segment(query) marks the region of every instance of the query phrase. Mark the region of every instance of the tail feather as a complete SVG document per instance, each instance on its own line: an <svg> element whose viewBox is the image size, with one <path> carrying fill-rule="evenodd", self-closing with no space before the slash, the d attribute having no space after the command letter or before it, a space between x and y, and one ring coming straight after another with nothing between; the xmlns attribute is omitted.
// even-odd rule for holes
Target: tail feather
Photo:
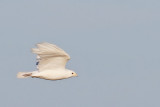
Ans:
<svg viewBox="0 0 160 107"><path fill-rule="evenodd" d="M32 76L32 72L20 72L17 74L17 78L27 78Z"/></svg>

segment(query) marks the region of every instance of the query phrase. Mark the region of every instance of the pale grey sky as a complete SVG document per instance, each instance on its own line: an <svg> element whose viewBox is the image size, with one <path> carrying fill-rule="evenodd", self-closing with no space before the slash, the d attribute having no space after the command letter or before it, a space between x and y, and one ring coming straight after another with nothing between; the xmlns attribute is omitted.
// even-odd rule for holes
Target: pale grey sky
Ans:
<svg viewBox="0 0 160 107"><path fill-rule="evenodd" d="M0 47L1 51L0 60L1 73L0 80L1 87L0 92L0 106L3 107L160 107L160 36L160 5L160 1L156 0L104 0L24 0L0 0ZM16 76L17 72L22 71L31 71L36 69L35 62L36 64L35 55L30 52L30 48L33 48L36 43L45 41L56 44L70 54L71 58L67 66L68 68L74 70L80 77L57 81L51 81L39 79L17 79Z"/></svg>

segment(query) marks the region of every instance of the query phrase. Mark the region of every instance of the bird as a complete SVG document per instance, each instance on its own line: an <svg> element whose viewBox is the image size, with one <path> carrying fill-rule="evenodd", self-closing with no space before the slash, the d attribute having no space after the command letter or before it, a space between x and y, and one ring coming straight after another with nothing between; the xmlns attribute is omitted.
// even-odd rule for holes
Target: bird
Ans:
<svg viewBox="0 0 160 107"><path fill-rule="evenodd" d="M28 77L44 79L49 80L59 80L66 79L72 77L77 77L78 75L72 70L66 69L66 63L70 60L70 56L63 50L57 46L53 44L47 42L44 42L36 44L36 48L32 48L32 53L37 54L37 59L36 57L37 63L36 62L37 68L37 70L30 72L18 72L17 74L17 78L28 78Z"/></svg>

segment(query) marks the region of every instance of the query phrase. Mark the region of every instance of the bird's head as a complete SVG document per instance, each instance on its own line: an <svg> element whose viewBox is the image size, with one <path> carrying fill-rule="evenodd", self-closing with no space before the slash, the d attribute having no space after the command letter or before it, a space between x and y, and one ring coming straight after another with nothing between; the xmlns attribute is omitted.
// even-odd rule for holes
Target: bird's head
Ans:
<svg viewBox="0 0 160 107"><path fill-rule="evenodd" d="M66 69L68 70L66 70L70 76L71 77L77 77L78 76L74 71Z"/></svg>

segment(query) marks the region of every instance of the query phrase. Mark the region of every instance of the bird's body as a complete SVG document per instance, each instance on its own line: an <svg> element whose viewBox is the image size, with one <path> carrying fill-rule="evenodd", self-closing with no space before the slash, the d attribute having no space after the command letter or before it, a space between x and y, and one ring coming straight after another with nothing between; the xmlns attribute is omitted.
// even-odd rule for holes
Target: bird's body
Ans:
<svg viewBox="0 0 160 107"><path fill-rule="evenodd" d="M31 72L19 72L17 75L18 78L25 78L29 77L45 79L50 80L55 80L64 79L72 77L77 76L77 75L74 71L66 69L65 66L67 62L70 58L68 54L64 51L56 46L52 44L46 43L39 43L41 44L37 44L37 48L32 49L32 52L37 54L37 58L38 62L36 63L37 67L38 70Z"/></svg>
<svg viewBox="0 0 160 107"><path fill-rule="evenodd" d="M38 72L32 73L32 75L30 76L37 78L45 79L50 80L54 80L65 79L71 77L70 73L71 75L72 73L73 72L68 70L62 69L58 69L56 70L47 70L43 72Z"/></svg>

